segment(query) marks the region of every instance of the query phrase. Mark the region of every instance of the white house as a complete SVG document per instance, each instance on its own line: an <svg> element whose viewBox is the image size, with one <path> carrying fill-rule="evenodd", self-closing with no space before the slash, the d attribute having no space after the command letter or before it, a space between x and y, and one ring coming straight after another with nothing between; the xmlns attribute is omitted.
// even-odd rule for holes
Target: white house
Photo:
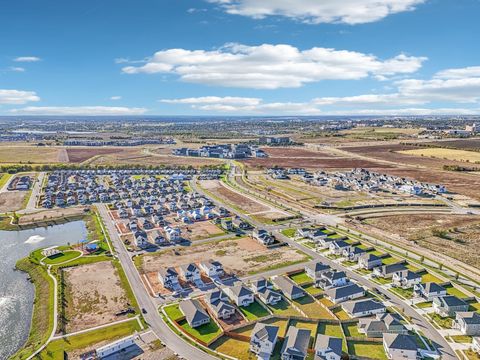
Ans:
<svg viewBox="0 0 480 360"><path fill-rule="evenodd" d="M259 360L263 360L270 359L275 347L278 337L279 326L269 325L257 322L251 334L250 347L250 351L257 355Z"/></svg>
<svg viewBox="0 0 480 360"><path fill-rule="evenodd" d="M191 263L189 264L180 266L180 275L187 281L194 282L201 279L200 270L195 264Z"/></svg>
<svg viewBox="0 0 480 360"><path fill-rule="evenodd" d="M250 305L251 304L255 301L253 292L249 289L243 285L238 285L234 286L225 288L225 292L228 296L237 306L241 306L245 307Z"/></svg>
<svg viewBox="0 0 480 360"><path fill-rule="evenodd" d="M457 312L455 320L453 322L452 327L461 331L465 335L472 336L476 336L480 335L480 315L476 312Z"/></svg>
<svg viewBox="0 0 480 360"><path fill-rule="evenodd" d="M418 353L418 347L414 336L410 335L399 334L385 333L383 336L383 343L386 354L388 359L397 360L397 359L412 360L416 360Z"/></svg>
<svg viewBox="0 0 480 360"><path fill-rule="evenodd" d="M223 267L221 263L217 261L208 260L199 264L200 269L209 277L216 277L224 275L224 271Z"/></svg>
<svg viewBox="0 0 480 360"><path fill-rule="evenodd" d="M342 357L342 339L325 335L319 334L317 337L315 344L315 359L330 360L340 360Z"/></svg>
<svg viewBox="0 0 480 360"><path fill-rule="evenodd" d="M421 283L422 277L418 274L407 269L408 270L404 270L400 271L394 273L392 277L392 281L394 285L405 289L411 288Z"/></svg>

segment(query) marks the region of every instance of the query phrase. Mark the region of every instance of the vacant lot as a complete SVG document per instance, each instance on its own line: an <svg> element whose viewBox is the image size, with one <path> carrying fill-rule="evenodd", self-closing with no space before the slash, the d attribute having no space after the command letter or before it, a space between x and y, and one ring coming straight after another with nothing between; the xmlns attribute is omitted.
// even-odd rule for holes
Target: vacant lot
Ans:
<svg viewBox="0 0 480 360"><path fill-rule="evenodd" d="M19 222L20 225L25 225L30 224L34 222L48 221L56 219L60 220L66 217L81 216L85 215L85 210L84 212L85 207L76 207L74 208L65 208L57 209L41 210L37 212L23 215L20 217Z"/></svg>
<svg viewBox="0 0 480 360"><path fill-rule="evenodd" d="M365 220L366 224L377 228L394 235L398 235L409 241L415 241L417 244L434 252L442 253L476 267L480 267L480 221L478 217L472 216L446 215L395 215L395 221L390 217L377 218Z"/></svg>
<svg viewBox="0 0 480 360"><path fill-rule="evenodd" d="M74 163L80 163L89 159L95 156L102 155L121 153L124 151L123 148L99 148L93 147L83 148L71 147L66 149L68 156L69 162Z"/></svg>
<svg viewBox="0 0 480 360"><path fill-rule="evenodd" d="M66 291L66 298L68 302L66 306L66 315L68 320L67 327L67 332L72 332L93 327L122 319L114 315L115 313L128 308L128 302L125 291L121 286L119 277L115 268L112 263L108 262L101 262L69 268L65 270Z"/></svg>
<svg viewBox="0 0 480 360"><path fill-rule="evenodd" d="M219 236L225 234L225 231L224 231L210 221L202 221L191 224L179 226L182 230L183 237L187 240L193 241L205 239L212 237Z"/></svg>
<svg viewBox="0 0 480 360"><path fill-rule="evenodd" d="M55 163L61 162L59 160L59 148L51 147L41 147L32 145L30 146L0 146L0 163L38 163L42 164Z"/></svg>
<svg viewBox="0 0 480 360"><path fill-rule="evenodd" d="M226 187L218 180L209 180L207 181L202 181L201 186L216 197L217 197L223 200L242 211L248 214L257 214L269 220L271 220L285 217L291 215L282 211L258 202L249 197L243 195L237 192L231 190Z"/></svg>
<svg viewBox="0 0 480 360"><path fill-rule="evenodd" d="M7 192L0 193L0 213L11 212L17 210L22 209L23 205L25 199L29 193L28 191L11 191Z"/></svg>
<svg viewBox="0 0 480 360"><path fill-rule="evenodd" d="M214 243L208 243L175 250L168 250L155 254L142 256L140 260L142 272L156 272L163 268L170 267L174 267L194 262L195 263L214 259L220 261L223 265L227 272L233 272L240 276L266 270L277 267L281 267L309 260L308 256L296 250L286 247L271 249L266 248L250 237L246 238L222 241Z"/></svg>
<svg viewBox="0 0 480 360"><path fill-rule="evenodd" d="M476 163L480 162L480 153L478 152L463 150L452 149L436 148L423 148L419 149L415 149L402 151L401 153L409 155L419 156L426 157L432 157L441 159L452 160L467 162Z"/></svg>
<svg viewBox="0 0 480 360"><path fill-rule="evenodd" d="M441 147L447 147L466 150L473 150L480 151L480 139L476 138L477 139L456 139L444 141L440 141L429 143L427 144L430 145L435 145Z"/></svg>

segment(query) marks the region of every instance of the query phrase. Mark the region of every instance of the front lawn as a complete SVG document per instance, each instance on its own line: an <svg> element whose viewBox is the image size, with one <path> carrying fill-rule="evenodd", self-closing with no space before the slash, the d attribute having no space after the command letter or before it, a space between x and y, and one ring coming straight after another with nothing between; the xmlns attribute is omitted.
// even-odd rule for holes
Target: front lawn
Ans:
<svg viewBox="0 0 480 360"><path fill-rule="evenodd" d="M387 359L382 342L376 343L370 342L348 341L348 353L355 356L373 359L380 360L385 360Z"/></svg>
<svg viewBox="0 0 480 360"><path fill-rule="evenodd" d="M186 320L183 320L178 323L185 331L193 337L202 341L207 344L211 341L216 337L222 333L222 331L216 324L212 319L210 323L194 328L191 327Z"/></svg>
<svg viewBox="0 0 480 360"><path fill-rule="evenodd" d="M432 320L441 327L447 329L451 329L452 325L453 319L449 317L446 317L444 318L435 313L431 313L427 314Z"/></svg>
<svg viewBox="0 0 480 360"><path fill-rule="evenodd" d="M184 316L180 309L179 308L179 304L175 304L171 305L164 307L164 310L167 315L171 320L176 321L184 317Z"/></svg>
<svg viewBox="0 0 480 360"><path fill-rule="evenodd" d="M269 315L270 315L269 312L256 301L255 300L252 304L246 307L240 306L239 308L240 310L249 321L254 320L265 317Z"/></svg>
<svg viewBox="0 0 480 360"><path fill-rule="evenodd" d="M293 281L299 285L307 283L311 283L313 281L304 271L299 273L291 275L290 277Z"/></svg>
<svg viewBox="0 0 480 360"><path fill-rule="evenodd" d="M467 298L468 296L458 289L453 286L447 286L446 288L447 292L449 295L453 295L461 299L463 298Z"/></svg>
<svg viewBox="0 0 480 360"><path fill-rule="evenodd" d="M431 301L427 302L425 302L417 303L416 306L421 309L428 308L433 306Z"/></svg>
<svg viewBox="0 0 480 360"><path fill-rule="evenodd" d="M443 281L434 275L431 274L427 272L423 275L422 276L422 283L428 283L430 282L439 284L443 282Z"/></svg>
<svg viewBox="0 0 480 360"><path fill-rule="evenodd" d="M389 289L390 291L395 293L402 297L407 299L411 299L413 296L413 288L405 289L398 287L393 287Z"/></svg>
<svg viewBox="0 0 480 360"><path fill-rule="evenodd" d="M281 231L282 234L290 238L294 238L296 234L296 229L294 228L287 228L289 229L285 229Z"/></svg>

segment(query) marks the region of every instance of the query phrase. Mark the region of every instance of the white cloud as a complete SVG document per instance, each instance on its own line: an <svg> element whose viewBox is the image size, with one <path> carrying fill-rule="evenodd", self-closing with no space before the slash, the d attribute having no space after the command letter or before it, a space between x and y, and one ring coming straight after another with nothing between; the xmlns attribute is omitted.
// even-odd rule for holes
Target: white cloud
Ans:
<svg viewBox="0 0 480 360"><path fill-rule="evenodd" d="M260 104L262 100L258 98L234 97L229 96L225 97L211 96L204 97L196 97L177 99L164 99L158 100L163 103L174 104L182 104L199 105L212 104L219 105L217 104L228 105L250 105L252 106Z"/></svg>
<svg viewBox="0 0 480 360"><path fill-rule="evenodd" d="M13 67L9 67L9 71L16 72L25 72L25 68L21 67L17 67L11 66Z"/></svg>
<svg viewBox="0 0 480 360"><path fill-rule="evenodd" d="M122 99L122 96L112 96L111 95L110 100L117 101Z"/></svg>
<svg viewBox="0 0 480 360"><path fill-rule="evenodd" d="M392 14L414 10L416 6L425 2L427 0L294 0L207 0L208 2L219 4L227 13L246 16L258 19L262 19L268 16L281 16L312 24L325 23L344 23L353 25L378 21Z"/></svg>
<svg viewBox="0 0 480 360"><path fill-rule="evenodd" d="M178 75L182 81L218 86L265 89L290 88L297 88L309 83L325 80L356 80L372 76L387 76L412 73L419 69L426 58L410 56L402 54L383 61L373 55L352 51L316 47L306 50L302 50L290 45L277 45L265 44L257 46L249 46L233 43L213 51L199 50L171 49L158 51L142 66L126 66L121 70L125 73L130 74L145 73L149 74L160 73Z"/></svg>
<svg viewBox="0 0 480 360"><path fill-rule="evenodd" d="M31 91L12 90L0 89L0 104L11 104L13 105L24 104L28 102L32 102L39 101L40 99L35 92Z"/></svg>
<svg viewBox="0 0 480 360"><path fill-rule="evenodd" d="M330 111L323 113L326 115L343 115L347 116L349 115L353 116L364 115L387 116L410 116L408 115L417 116L440 115L480 115L480 109L456 108L400 108L398 109L360 109L348 110Z"/></svg>
<svg viewBox="0 0 480 360"><path fill-rule="evenodd" d="M21 57L17 57L13 60L16 62L37 62L42 60L38 57L32 56L19 56Z"/></svg>
<svg viewBox="0 0 480 360"><path fill-rule="evenodd" d="M37 107L32 106L28 107L16 109L12 109L8 112L15 114L30 115L67 115L90 116L129 115L139 115L144 114L147 110L143 108L114 107L98 106L58 107L51 107L47 106L43 107Z"/></svg>

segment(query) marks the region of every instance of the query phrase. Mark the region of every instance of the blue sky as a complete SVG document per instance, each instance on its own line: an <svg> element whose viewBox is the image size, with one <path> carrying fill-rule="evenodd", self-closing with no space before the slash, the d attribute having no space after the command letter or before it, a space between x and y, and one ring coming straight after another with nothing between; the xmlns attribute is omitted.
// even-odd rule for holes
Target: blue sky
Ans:
<svg viewBox="0 0 480 360"><path fill-rule="evenodd" d="M0 115L42 114L123 115L137 114L180 115L257 115L468 114L480 114L480 48L475 37L480 33L480 1L474 0L139 0L81 0L16 0L0 4Z"/></svg>

